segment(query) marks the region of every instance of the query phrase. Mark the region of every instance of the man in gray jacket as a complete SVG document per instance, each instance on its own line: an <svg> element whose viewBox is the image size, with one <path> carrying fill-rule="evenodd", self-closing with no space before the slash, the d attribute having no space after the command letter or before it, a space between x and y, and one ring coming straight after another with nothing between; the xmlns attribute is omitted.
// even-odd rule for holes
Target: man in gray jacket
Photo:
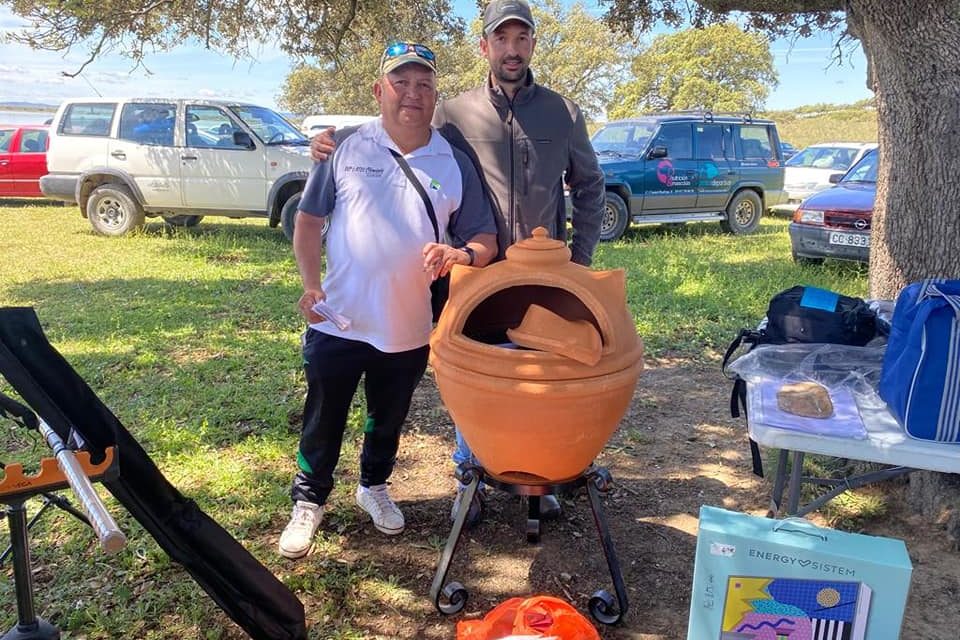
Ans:
<svg viewBox="0 0 960 640"><path fill-rule="evenodd" d="M493 0L484 11L480 50L491 66L486 84L439 104L432 123L452 145L470 156L478 170L497 216L499 253L501 259L507 247L521 239L531 237L533 228L544 226L553 238L566 239L564 183L568 184L572 205L572 261L589 266L599 238L604 202L604 179L589 139L583 115L576 103L534 82L529 66L535 46L535 24L526 0ZM334 147L330 130L315 137L311 148L314 160L324 160ZM470 449L457 429L457 447L452 458L457 465L472 459ZM554 495L541 498L541 516L559 516L560 506ZM482 516L483 494L478 491L466 523L475 524ZM454 504L454 515L463 491L461 486Z"/></svg>
<svg viewBox="0 0 960 640"><path fill-rule="evenodd" d="M480 51L490 64L488 83L437 105L433 123L451 143L471 156L481 173L498 216L500 252L521 238L529 238L534 228L544 226L554 238L566 239L564 180L569 187L573 209L572 260L588 266L599 238L604 198L604 183L581 111L574 102L534 82L529 66L536 42L533 17L525 0L494 0L485 8Z"/></svg>

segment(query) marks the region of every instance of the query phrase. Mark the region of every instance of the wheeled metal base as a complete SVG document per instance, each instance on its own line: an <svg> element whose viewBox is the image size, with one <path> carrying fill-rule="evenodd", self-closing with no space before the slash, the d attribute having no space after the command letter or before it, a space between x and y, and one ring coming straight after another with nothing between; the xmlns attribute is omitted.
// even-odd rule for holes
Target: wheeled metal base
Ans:
<svg viewBox="0 0 960 640"><path fill-rule="evenodd" d="M430 597L438 611L446 615L458 613L465 607L469 594L466 588L459 582L446 580L452 559L464 528L470 506L481 482L514 495L528 496L528 512L526 535L528 542L537 543L540 538L540 496L553 495L586 486L593 515L616 594L616 600L604 589L597 590L590 599L588 606L591 614L598 622L609 625L618 623L627 611L629 604L619 564L602 507L600 494L609 490L612 479L606 468L592 466L574 479L554 484L530 484L509 482L490 476L481 466L465 463L458 467L456 474L465 487L456 516L441 557L430 591Z"/></svg>

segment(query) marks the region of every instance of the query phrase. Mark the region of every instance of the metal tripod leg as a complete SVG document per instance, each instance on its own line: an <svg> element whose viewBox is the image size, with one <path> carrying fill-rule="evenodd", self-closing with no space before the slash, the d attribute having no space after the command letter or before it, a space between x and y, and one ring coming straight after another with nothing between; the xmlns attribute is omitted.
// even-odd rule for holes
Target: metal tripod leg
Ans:
<svg viewBox="0 0 960 640"><path fill-rule="evenodd" d="M595 468L588 471L586 486L591 508L609 570L615 589L617 601L615 604L612 596L606 590L600 589L591 597L588 605L591 615L598 621L607 625L617 624L630 607L619 564L604 514L599 493L607 491L612 480L608 471L603 468Z"/></svg>
<svg viewBox="0 0 960 640"><path fill-rule="evenodd" d="M540 519L541 517L540 511L541 497L537 495L530 495L528 498L528 513L526 525L526 538L529 543L538 543L540 539L541 529Z"/></svg>
<svg viewBox="0 0 960 640"><path fill-rule="evenodd" d="M454 581L444 585L451 562L461 535L473 500L478 490L482 474L469 465L458 468L457 475L461 482L466 484L460 499L460 504L444 549L431 587L430 594L431 599L438 611L446 615L452 615L462 610L466 604L469 593L461 583Z"/></svg>
<svg viewBox="0 0 960 640"><path fill-rule="evenodd" d="M89 521L85 515L70 504L66 498L53 493L40 493L43 503L40 508L30 519L26 525L28 532L50 506L55 506L69 513L81 521L89 526ZM13 546L9 545L0 556L0 565L1 567L13 550Z"/></svg>
<svg viewBox="0 0 960 640"><path fill-rule="evenodd" d="M14 577L17 601L18 624L4 635L2 640L58 640L60 636L59 629L42 619L36 616L33 600L33 588L28 541L26 511L23 501L9 504L7 512L13 556Z"/></svg>

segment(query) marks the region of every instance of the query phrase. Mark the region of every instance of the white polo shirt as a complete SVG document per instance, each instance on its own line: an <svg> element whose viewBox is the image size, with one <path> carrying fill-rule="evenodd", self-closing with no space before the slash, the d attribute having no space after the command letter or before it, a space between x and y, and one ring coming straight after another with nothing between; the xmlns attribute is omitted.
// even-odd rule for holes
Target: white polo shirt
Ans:
<svg viewBox="0 0 960 640"><path fill-rule="evenodd" d="M431 275L423 270L423 245L436 240L423 200L388 150L399 150L377 119L345 133L331 159L314 165L299 206L301 214L331 217L326 242L326 273L322 284L329 305L351 320L351 327L343 332L329 321L310 325L318 331L370 344L382 352L402 352L427 345L432 325L430 294ZM478 176L467 155L455 150L434 130L428 144L404 156L431 199L443 241L459 247L479 233L496 233L496 224ZM444 240L445 229L450 239Z"/></svg>

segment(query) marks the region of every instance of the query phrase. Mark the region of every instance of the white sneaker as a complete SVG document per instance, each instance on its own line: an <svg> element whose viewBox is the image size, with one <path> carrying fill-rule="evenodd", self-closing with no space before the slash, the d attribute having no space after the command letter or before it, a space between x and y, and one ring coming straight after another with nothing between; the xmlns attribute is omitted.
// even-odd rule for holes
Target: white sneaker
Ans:
<svg viewBox="0 0 960 640"><path fill-rule="evenodd" d="M403 514L389 496L386 483L370 487L358 486L356 494L356 503L371 516L375 528L386 535L399 535L404 529L405 523Z"/></svg>
<svg viewBox="0 0 960 640"><path fill-rule="evenodd" d="M279 542L279 553L286 558L295 559L305 556L309 551L312 545L314 536L322 520L324 506L304 501L296 501L289 521L282 533Z"/></svg>

